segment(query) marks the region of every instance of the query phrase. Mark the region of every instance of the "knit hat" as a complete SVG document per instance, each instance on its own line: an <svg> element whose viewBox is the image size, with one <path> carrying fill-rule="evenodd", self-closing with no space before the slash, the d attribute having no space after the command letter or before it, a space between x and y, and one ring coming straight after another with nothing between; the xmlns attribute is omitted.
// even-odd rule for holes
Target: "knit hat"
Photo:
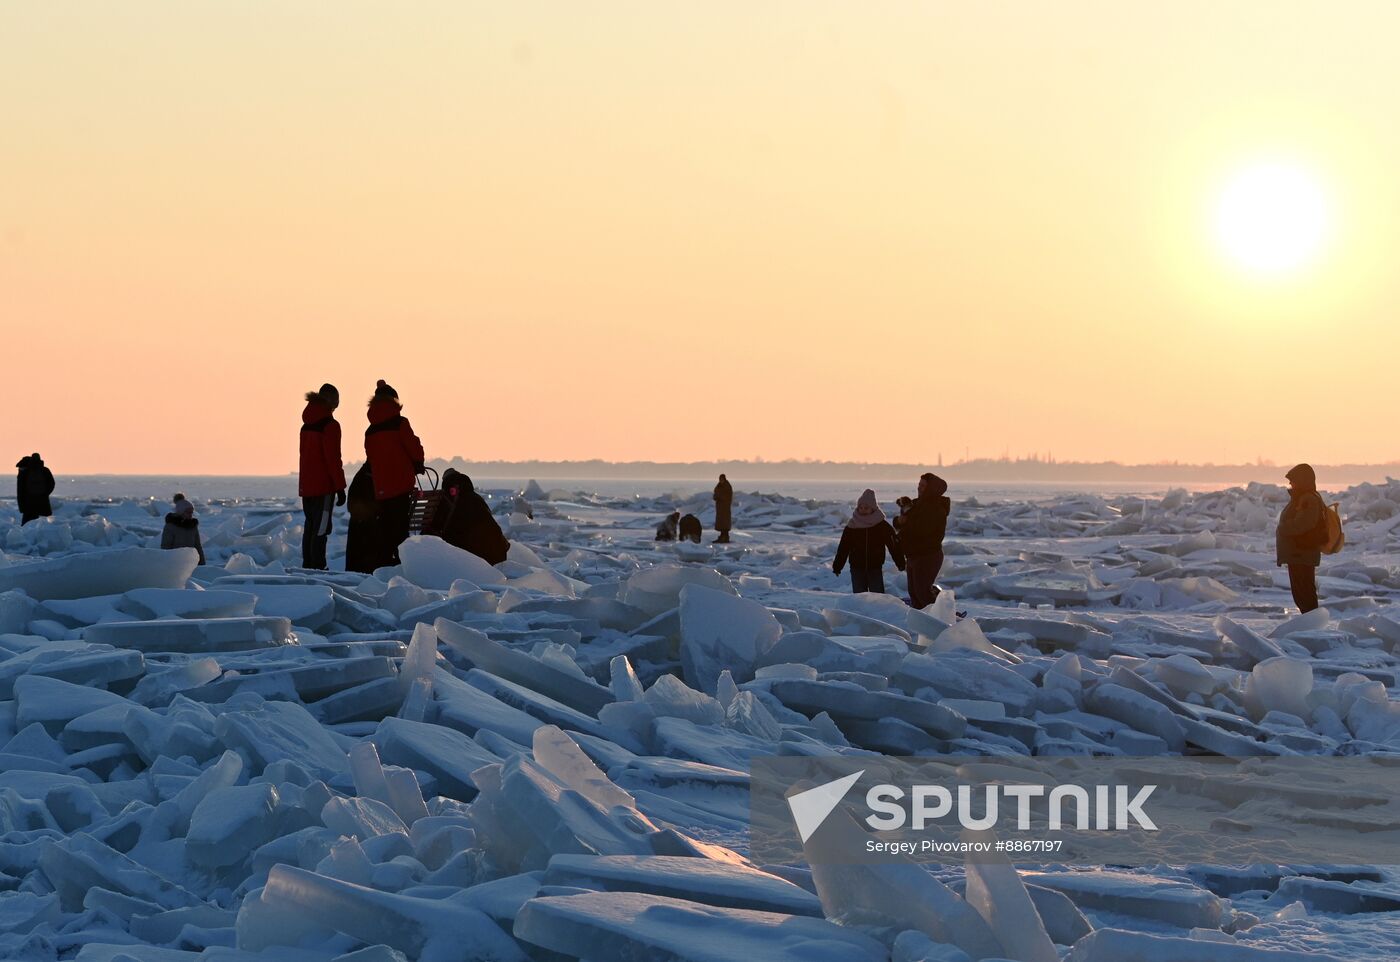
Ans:
<svg viewBox="0 0 1400 962"><path fill-rule="evenodd" d="M176 493L173 499L174 513L178 514L185 517L192 517L194 513L194 507L192 503L188 501L183 493Z"/></svg>
<svg viewBox="0 0 1400 962"><path fill-rule="evenodd" d="M374 399L378 400L383 399L389 399L398 400L398 392L383 379L378 379L374 395Z"/></svg>
<svg viewBox="0 0 1400 962"><path fill-rule="evenodd" d="M333 384L325 383L321 387L317 393L323 402L330 406L334 407L338 405L340 398L338 390Z"/></svg>
<svg viewBox="0 0 1400 962"><path fill-rule="evenodd" d="M872 489L865 489L857 501L856 509L848 523L851 527L860 528L873 527L887 520L882 510L879 506L876 496Z"/></svg>

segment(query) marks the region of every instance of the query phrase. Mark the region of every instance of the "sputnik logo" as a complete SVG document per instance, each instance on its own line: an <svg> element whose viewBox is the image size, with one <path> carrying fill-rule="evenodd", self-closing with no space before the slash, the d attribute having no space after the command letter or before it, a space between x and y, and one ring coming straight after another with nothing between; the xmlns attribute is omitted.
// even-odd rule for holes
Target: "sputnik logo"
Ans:
<svg viewBox="0 0 1400 962"><path fill-rule="evenodd" d="M864 773L862 769L852 774L787 797L787 801L796 824L801 841L806 843Z"/></svg>

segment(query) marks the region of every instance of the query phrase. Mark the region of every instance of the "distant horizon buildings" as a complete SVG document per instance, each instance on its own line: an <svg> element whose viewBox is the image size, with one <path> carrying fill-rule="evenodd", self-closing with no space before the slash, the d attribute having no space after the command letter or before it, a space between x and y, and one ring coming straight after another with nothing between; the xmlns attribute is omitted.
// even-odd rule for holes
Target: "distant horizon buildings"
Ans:
<svg viewBox="0 0 1400 962"><path fill-rule="evenodd" d="M1282 468L1266 458L1240 464L1186 463L1177 460L1135 464L1112 461L1057 461L1050 453L1018 457L979 458L947 464L939 451L933 464L908 463L846 462L815 459L743 459L678 462L583 460L470 460L460 456L430 459L430 464L454 467L480 477L531 476L582 479L699 479L720 472L757 479L820 480L898 479L915 476L936 466L951 480L971 482L1109 482L1122 481L1247 483L1253 481L1282 484ZM1400 474L1400 460L1374 464L1313 464L1323 483L1381 481Z"/></svg>

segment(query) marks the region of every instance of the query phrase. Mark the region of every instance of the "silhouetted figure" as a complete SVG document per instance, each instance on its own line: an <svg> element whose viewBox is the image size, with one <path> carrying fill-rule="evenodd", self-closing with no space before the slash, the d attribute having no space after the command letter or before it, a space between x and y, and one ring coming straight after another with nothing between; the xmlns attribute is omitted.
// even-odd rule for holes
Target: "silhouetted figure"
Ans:
<svg viewBox="0 0 1400 962"><path fill-rule="evenodd" d="M347 509L349 515L345 558L346 570L370 574L378 567L381 556L377 523L379 503L375 496L374 484L369 463L365 462L356 473L348 488Z"/></svg>
<svg viewBox="0 0 1400 962"><path fill-rule="evenodd" d="M50 497L55 488L55 481L52 472L44 463L37 451L17 462L16 500L21 516L21 525L40 517L51 517L53 513Z"/></svg>
<svg viewBox="0 0 1400 962"><path fill-rule="evenodd" d="M493 565L506 561L510 544L484 498L475 491L470 477L449 467L442 475L441 484L447 502L442 511L445 518L441 535L443 540L472 553Z"/></svg>
<svg viewBox="0 0 1400 962"><path fill-rule="evenodd" d="M732 487L725 474L721 473L713 492L713 497L715 504L715 527L718 533L715 543L728 543L730 539L729 534L732 527L732 510L733 492Z"/></svg>
<svg viewBox="0 0 1400 962"><path fill-rule="evenodd" d="M340 425L333 414L339 404L339 394L336 386L326 383L319 390L305 394L306 404L302 414L300 442L299 493L303 501L304 527L302 550L304 568L323 570L327 568L327 544L332 528L333 508L346 502L346 482L341 453L342 434Z"/></svg>
<svg viewBox="0 0 1400 962"><path fill-rule="evenodd" d="M680 540L688 540L697 544L701 543L703 530L700 520L693 514L688 513L680 518L678 525L678 536Z"/></svg>
<svg viewBox="0 0 1400 962"><path fill-rule="evenodd" d="M680 511L674 511L664 519L662 523L657 527L655 541L675 541L678 535L680 515Z"/></svg>
<svg viewBox="0 0 1400 962"><path fill-rule="evenodd" d="M944 559L942 544L951 507L950 499L946 497L947 483L935 474L926 473L921 476L918 486L918 497L914 499L899 528L900 543L905 555L911 606L922 610L936 600L939 593L935 581Z"/></svg>
<svg viewBox="0 0 1400 962"><path fill-rule="evenodd" d="M379 380L367 410L368 427L365 434L365 451L371 469L378 507L377 518L379 566L388 566L399 563L398 548L408 536L417 475L424 472L425 455L422 443L405 417L396 391L383 380Z"/></svg>
<svg viewBox="0 0 1400 962"><path fill-rule="evenodd" d="M161 549L193 548L198 552L198 564L205 565L205 556L199 531L199 521L194 516L194 505L181 493L177 493L172 500L173 507L171 512L166 515L161 541Z"/></svg>
<svg viewBox="0 0 1400 962"><path fill-rule="evenodd" d="M833 564L833 572L838 576L848 560L853 593L871 592L884 594L883 566L887 550L900 571L905 570L905 558L894 530L879 506L874 491L867 488L859 498L851 519L844 528Z"/></svg>
<svg viewBox="0 0 1400 962"><path fill-rule="evenodd" d="M1289 502L1280 515L1276 534L1277 565L1287 566L1292 597L1303 614L1319 607L1316 573L1321 559L1321 549L1328 539L1326 506L1317 490L1315 471L1309 464L1297 464L1285 475L1291 483Z"/></svg>

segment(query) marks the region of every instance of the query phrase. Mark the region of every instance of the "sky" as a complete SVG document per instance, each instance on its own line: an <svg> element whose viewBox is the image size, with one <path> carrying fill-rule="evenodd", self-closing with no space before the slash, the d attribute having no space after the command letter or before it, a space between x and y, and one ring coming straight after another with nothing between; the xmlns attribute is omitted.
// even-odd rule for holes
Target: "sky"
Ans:
<svg viewBox="0 0 1400 962"><path fill-rule="evenodd" d="M39 452L62 473L279 473L295 470L302 394L329 380L341 389L347 460L359 455L364 402L379 377L394 385L432 457L685 460L739 458L912 462L1051 452L1058 460L1384 462L1400 457L1394 430L1400 233L1400 88L1393 63L1400 8L1392 3L1230 2L917 3L545 2L83 3L0 4L0 313L9 409L0 426L0 452ZM1261 274L1221 241L1222 192L1262 164L1298 171L1327 209L1305 264ZM1266 197L1260 226L1245 218L1246 247L1294 231L1291 196Z"/></svg>

